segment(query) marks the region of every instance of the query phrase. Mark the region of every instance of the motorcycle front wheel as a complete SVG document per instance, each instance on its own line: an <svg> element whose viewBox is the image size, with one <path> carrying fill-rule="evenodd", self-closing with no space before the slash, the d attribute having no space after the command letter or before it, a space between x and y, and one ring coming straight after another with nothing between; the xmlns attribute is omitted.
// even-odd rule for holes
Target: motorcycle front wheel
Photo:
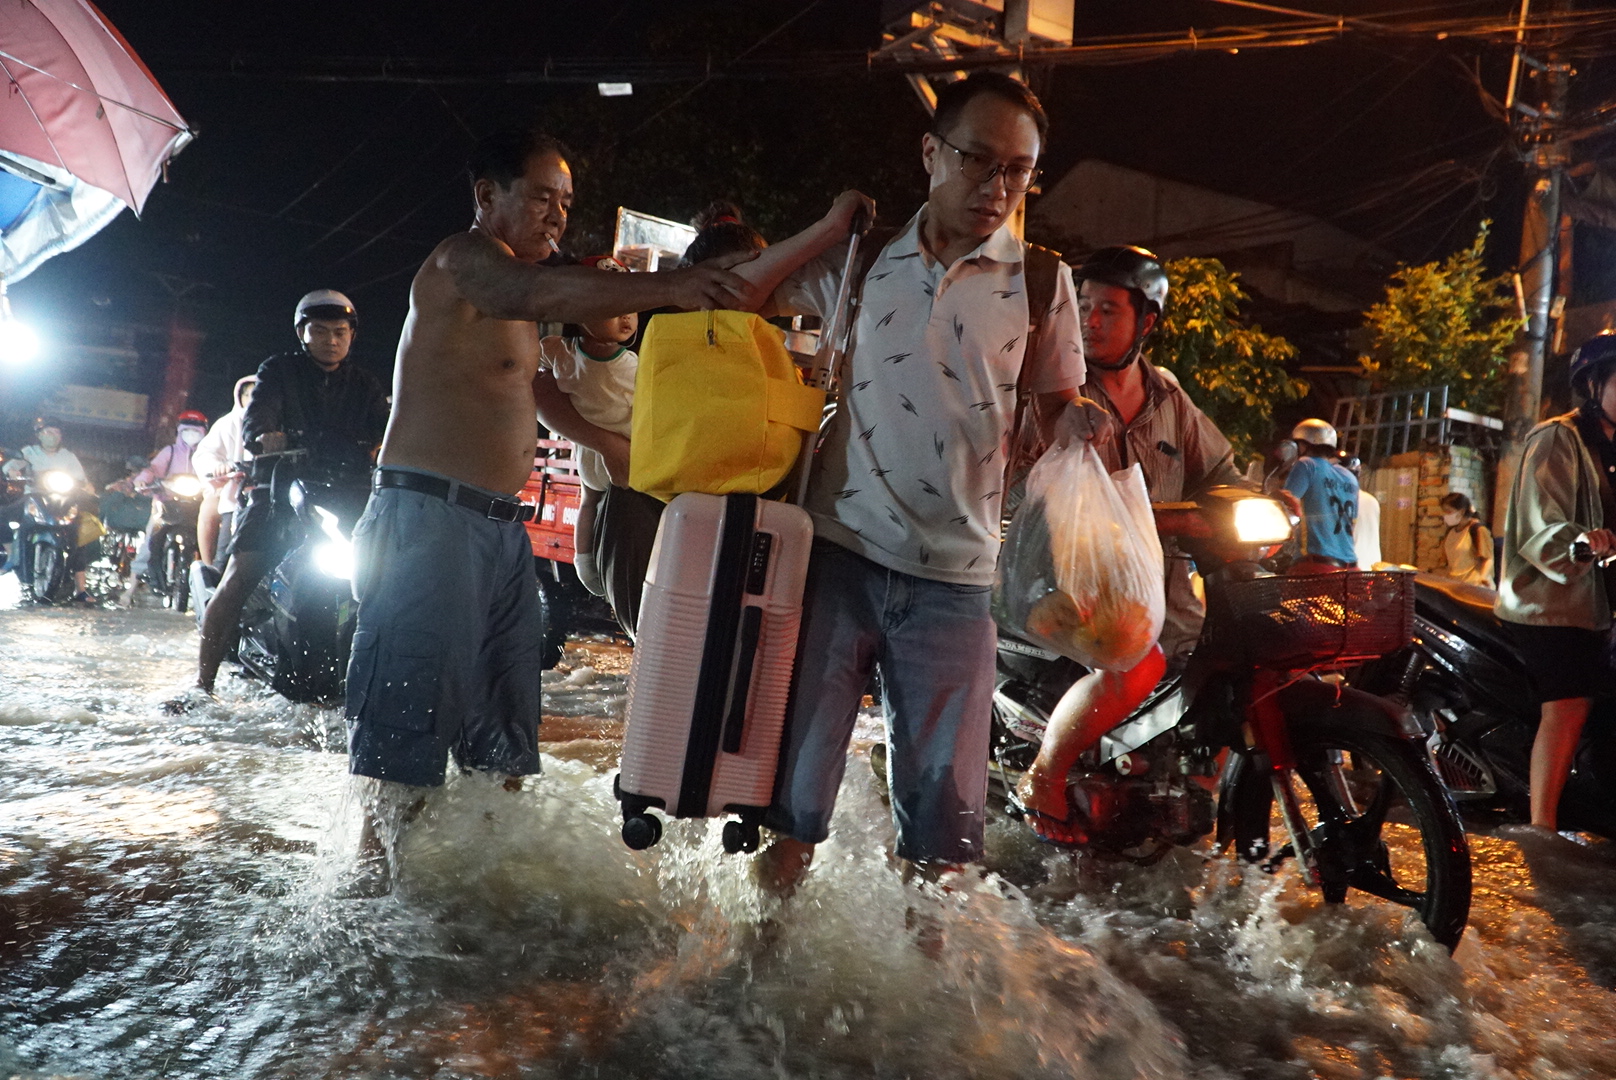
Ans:
<svg viewBox="0 0 1616 1080"><path fill-rule="evenodd" d="M187 611L190 597L188 556L182 536L172 532L165 542L163 554L163 577L167 587L164 597L164 604L180 614Z"/></svg>
<svg viewBox="0 0 1616 1080"><path fill-rule="evenodd" d="M1340 723L1313 721L1291 727L1297 765L1292 782L1325 902L1344 903L1353 892L1414 909L1436 940L1451 951L1457 946L1466 925L1471 898L1471 866L1467 840L1456 809L1419 746L1408 741ZM1284 844L1283 853L1295 854L1265 768L1250 767L1226 796L1238 800L1242 851L1252 854L1265 846L1253 834L1258 812L1267 835Z"/></svg>
<svg viewBox="0 0 1616 1080"><path fill-rule="evenodd" d="M36 601L44 603L55 603L67 599L67 594L62 590L69 577L63 552L54 544L42 538L33 542L31 554L31 588Z"/></svg>

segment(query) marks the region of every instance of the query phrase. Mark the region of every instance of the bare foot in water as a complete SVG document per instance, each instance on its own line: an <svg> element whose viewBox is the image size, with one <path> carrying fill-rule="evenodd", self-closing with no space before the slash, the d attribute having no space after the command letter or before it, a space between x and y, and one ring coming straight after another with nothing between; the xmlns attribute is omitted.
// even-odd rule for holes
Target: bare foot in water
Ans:
<svg viewBox="0 0 1616 1080"><path fill-rule="evenodd" d="M372 899L386 896L392 891L393 881L385 843L370 814L365 813L357 855L351 876L338 888L337 895L343 899Z"/></svg>
<svg viewBox="0 0 1616 1080"><path fill-rule="evenodd" d="M754 881L761 890L782 900L791 898L806 873L814 855L814 846L777 833L754 858L752 865Z"/></svg>

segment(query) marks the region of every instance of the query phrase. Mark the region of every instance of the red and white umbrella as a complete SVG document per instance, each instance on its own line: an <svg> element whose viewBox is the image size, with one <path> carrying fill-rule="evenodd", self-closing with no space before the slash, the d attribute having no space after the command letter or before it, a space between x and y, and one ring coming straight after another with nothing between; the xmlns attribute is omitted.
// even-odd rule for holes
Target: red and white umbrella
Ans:
<svg viewBox="0 0 1616 1080"><path fill-rule="evenodd" d="M88 0L0 0L0 227L5 250L0 252L0 275L14 280L47 256L77 245L127 206L139 213L165 165L192 137L189 127L124 38ZM35 185L32 194L22 184Z"/></svg>

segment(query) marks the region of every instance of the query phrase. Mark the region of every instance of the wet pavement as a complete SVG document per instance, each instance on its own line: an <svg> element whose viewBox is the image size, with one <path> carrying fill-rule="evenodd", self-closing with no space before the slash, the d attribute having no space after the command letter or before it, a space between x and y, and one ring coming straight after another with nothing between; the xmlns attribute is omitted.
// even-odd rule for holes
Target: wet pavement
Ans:
<svg viewBox="0 0 1616 1080"><path fill-rule="evenodd" d="M222 678L220 703L176 719L155 706L190 674L197 644L191 620L165 611L16 610L0 585L0 1056L0 1077L730 1078L977 1077L1535 1078L1616 1077L1616 855L1508 830L1473 836L1477 889L1469 932L1451 959L1402 910L1365 902L1327 910L1287 872L1270 876L1186 850L1148 868L1062 856L1006 820L990 832L990 872L941 889L903 883L883 855L892 833L866 767L850 767L832 836L799 894L783 908L752 887L745 858L724 856L715 828L681 821L650 853L624 849L611 792L628 654L615 644L577 643L546 681L546 777L514 795L479 777L452 777L405 838L400 889L382 900L345 900L358 829L337 711L288 704L245 678Z"/></svg>

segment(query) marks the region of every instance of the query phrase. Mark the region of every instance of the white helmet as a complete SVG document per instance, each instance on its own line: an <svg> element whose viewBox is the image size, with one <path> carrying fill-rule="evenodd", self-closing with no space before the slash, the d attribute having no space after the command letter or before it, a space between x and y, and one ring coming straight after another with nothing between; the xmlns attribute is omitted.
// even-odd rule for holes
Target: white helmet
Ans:
<svg viewBox="0 0 1616 1080"><path fill-rule="evenodd" d="M319 289L307 294L299 301L294 316L294 330L300 332L305 323L314 319L345 319L357 331L357 314L353 303L343 294L333 289Z"/></svg>
<svg viewBox="0 0 1616 1080"><path fill-rule="evenodd" d="M1316 446L1338 447L1338 436L1334 427L1322 419L1310 418L1299 423L1292 431L1290 438Z"/></svg>

